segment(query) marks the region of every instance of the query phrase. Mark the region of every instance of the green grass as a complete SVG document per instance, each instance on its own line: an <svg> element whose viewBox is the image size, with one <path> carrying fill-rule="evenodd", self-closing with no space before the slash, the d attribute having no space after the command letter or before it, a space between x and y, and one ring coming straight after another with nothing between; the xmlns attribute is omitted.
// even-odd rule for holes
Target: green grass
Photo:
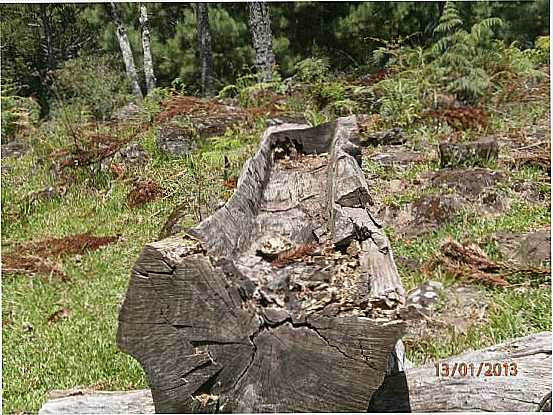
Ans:
<svg viewBox="0 0 553 415"><path fill-rule="evenodd" d="M82 122L81 114L68 112L66 122L59 119L44 123L33 138L34 152L20 158L3 160L2 185L2 248L8 252L16 243L89 232L103 236L121 235L118 242L77 258L69 257L62 260L62 270L71 277L70 283L39 276L4 276L2 283L3 397L3 411L37 412L50 390L71 388L79 385L111 390L147 387L143 371L135 360L119 351L115 343L118 309L125 294L132 266L145 243L155 240L165 221L174 208L182 204L187 206L186 223L194 223L211 211L217 200L226 200L231 193L223 185L223 167L225 154L230 164L229 175L238 175L245 160L256 150L263 124L262 118L252 131L229 130L225 136L205 141L193 156L170 159L158 152L155 143L155 127L150 128L140 140L150 157L147 166L129 172L133 178L155 180L164 190L162 197L142 207L132 209L127 206L127 195L133 186L130 180L116 180L110 172L95 172L81 168L75 172L66 194L49 201L32 201L29 195L47 186L56 185L58 180L49 169L50 152L72 144L70 125ZM417 362L449 356L466 350L490 345L508 338L551 329L551 295L549 287L483 289L490 302L486 321L462 334L451 330L440 338L422 339L409 348L408 356ZM433 256L447 236L459 240L483 241L500 231L523 232L550 224L550 202L530 203L515 196L510 209L498 216L481 216L469 210L462 212L450 223L410 241L402 240L389 233L395 255L424 262ZM550 104L530 103L515 106L508 111L494 112L486 134L517 131L546 116ZM369 180L380 179L371 191L385 195L387 180L413 181L422 174L439 167L436 160L418 163L411 167L398 169L365 160L363 168ZM428 279L442 281L447 287L460 283L437 268L431 275L400 269L404 286L408 291ZM414 148L421 143L437 144L438 136L452 133L451 127L420 126L407 131ZM508 172L511 177L535 182L545 197L550 196L549 180L540 169L522 168ZM420 196L420 185L402 194L383 196L384 204L401 206ZM70 308L71 316L49 325L48 317L61 307ZM306 113L313 124L319 124L328 118L324 113L307 109ZM483 246L493 259L498 256L497 249L490 243ZM305 110L303 102L291 97L289 107ZM498 190L510 192L509 186L499 185ZM465 137L472 137L474 132L467 132Z"/></svg>
<svg viewBox="0 0 553 415"><path fill-rule="evenodd" d="M119 351L115 343L118 310L127 287L131 268L144 244L155 240L164 222L175 207L184 202L190 202L189 223L197 222L194 207L206 204L207 212L214 207L211 201L217 198L226 199L230 193L223 185L223 150L214 146L207 146L192 156L173 159L166 159L155 150L152 134L146 134L143 144L152 158L147 166L132 173L134 177L156 180L166 190L163 197L140 208L129 209L126 197L131 188L130 182L117 181L108 173L94 173L81 169L75 173L75 183L69 186L66 194L53 200L27 203L29 194L56 183L45 165L37 165L37 155L30 154L18 159L3 160L4 167L2 193L3 250L9 251L14 243L32 240L37 241L51 237L60 237L90 231L95 235L109 236L122 235L119 242L86 254L78 262L73 256L62 259L62 270L71 277L71 282L62 282L53 278L21 275L4 276L2 286L3 338L3 409L6 413L20 411L38 411L50 390L92 385L109 390L141 388L148 386L143 371L134 359ZM243 136L239 144L224 145L223 139L218 141L230 161L230 174L238 174L244 161L256 148L252 133ZM51 325L46 320L60 307L70 308L72 315Z"/></svg>

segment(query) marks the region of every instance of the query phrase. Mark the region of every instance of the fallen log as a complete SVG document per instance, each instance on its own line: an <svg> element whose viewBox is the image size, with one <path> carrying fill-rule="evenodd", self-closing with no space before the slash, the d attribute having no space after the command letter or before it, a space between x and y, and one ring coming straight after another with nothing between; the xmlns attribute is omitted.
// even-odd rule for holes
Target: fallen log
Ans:
<svg viewBox="0 0 553 415"><path fill-rule="evenodd" d="M298 124L284 124L268 128L254 157L245 164L234 193L227 203L208 218L186 232L146 245L134 267L125 300L120 311L118 333L119 347L139 360L148 376L156 411L167 413L226 412L365 412L372 396L384 379L388 356L401 336L405 324L398 316L398 309L404 301L404 293L388 241L381 227L367 209L369 189L360 166L361 158L355 117L348 117L313 128Z"/></svg>
<svg viewBox="0 0 553 415"><path fill-rule="evenodd" d="M415 368L406 365L401 352L396 354L395 369L390 370L381 388L374 394L368 412L452 412L456 411L469 412L518 412L551 411L552 371L552 353L551 332L542 332L476 351L469 352ZM444 363L449 369L449 376L444 376ZM461 364L467 365L467 371L459 370ZM456 363L457 370L454 375L452 370ZM503 365L507 363L507 371Z"/></svg>
<svg viewBox="0 0 553 415"><path fill-rule="evenodd" d="M392 412L499 411L511 412L524 411L536 411L551 412L551 331L512 340L503 344L449 358L447 362L466 362L470 359L476 362L488 360L503 360L517 364L521 374L518 378L485 377L481 379L466 376L462 379L449 379L436 377L434 363L415 368L405 359L402 349L397 347L391 358L389 370L384 382L373 396L369 406L369 412ZM72 390L61 393L51 394L50 399L39 411L39 415L88 413L92 414L155 413L150 390L112 392Z"/></svg>
<svg viewBox="0 0 553 415"><path fill-rule="evenodd" d="M49 399L38 412L38 415L63 415L86 414L154 414L154 407L150 390L122 391L98 391L78 388L64 391L52 391L49 395Z"/></svg>

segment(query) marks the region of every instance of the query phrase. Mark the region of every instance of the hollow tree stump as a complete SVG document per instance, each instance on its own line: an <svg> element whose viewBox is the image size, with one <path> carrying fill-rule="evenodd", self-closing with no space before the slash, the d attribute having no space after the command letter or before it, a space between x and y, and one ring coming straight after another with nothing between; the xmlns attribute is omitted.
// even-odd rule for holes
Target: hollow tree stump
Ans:
<svg viewBox="0 0 553 415"><path fill-rule="evenodd" d="M119 316L118 345L139 360L148 375L156 412L307 412L366 411L372 395L383 382L389 356L405 325L398 317L398 309L404 301L404 293L387 239L381 227L367 209L369 189L361 169L356 120L352 116L313 128L298 124L285 124L267 128L255 157L246 162L234 194L222 208L187 232L146 245L134 267L127 294Z"/></svg>

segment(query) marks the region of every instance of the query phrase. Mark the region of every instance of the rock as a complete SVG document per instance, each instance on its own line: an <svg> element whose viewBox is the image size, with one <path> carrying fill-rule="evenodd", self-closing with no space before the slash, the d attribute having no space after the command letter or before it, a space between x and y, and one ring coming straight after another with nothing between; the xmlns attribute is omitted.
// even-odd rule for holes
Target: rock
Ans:
<svg viewBox="0 0 553 415"><path fill-rule="evenodd" d="M498 160L499 146L495 139L484 139L479 141L464 143L439 143L440 164L442 168L447 167L455 167L462 166L467 167L480 166L484 166L491 161Z"/></svg>
<svg viewBox="0 0 553 415"><path fill-rule="evenodd" d="M462 204L460 199L453 195L430 195L419 198L411 204L414 212L415 223L418 228L422 223L432 227L435 226L439 226L452 220L457 214Z"/></svg>
<svg viewBox="0 0 553 415"><path fill-rule="evenodd" d="M150 390L124 391L111 392L103 391L95 391L84 389L75 389L67 391L54 391L50 394L50 398L38 412L39 415L87 414L154 414L155 412L152 397Z"/></svg>
<svg viewBox="0 0 553 415"><path fill-rule="evenodd" d="M266 125L267 127L279 125L287 123L298 124L309 124L304 115L300 113L297 114L293 113L288 114L283 114L276 117L266 119Z"/></svg>
<svg viewBox="0 0 553 415"><path fill-rule="evenodd" d="M138 143L131 143L125 147L120 150L117 154L117 158L126 166L137 165L142 165L147 163L148 156L142 145Z"/></svg>
<svg viewBox="0 0 553 415"><path fill-rule="evenodd" d="M522 235L516 233L506 232L500 233L494 237L499 249L503 256L509 260L514 261L523 266L537 266L551 262L551 241L550 228L546 228L531 232Z"/></svg>
<svg viewBox="0 0 553 415"><path fill-rule="evenodd" d="M386 166L398 165L403 166L409 165L411 163L415 163L425 161L427 158L423 153L406 150L399 148L397 149L383 149L383 151L375 155L370 157L372 161L374 161Z"/></svg>
<svg viewBox="0 0 553 415"><path fill-rule="evenodd" d="M406 305L413 304L419 305L421 309L429 313L434 309L437 303L442 295L443 289L443 284L437 281L428 280L424 282L421 286L411 291L407 294Z"/></svg>
<svg viewBox="0 0 553 415"><path fill-rule="evenodd" d="M116 120L122 121L133 120L138 119L143 111L139 106L131 102L118 110L113 114L112 118Z"/></svg>
<svg viewBox="0 0 553 415"><path fill-rule="evenodd" d="M428 195L420 198L404 206L399 207L393 206L386 206L380 209L379 216L385 224L393 228L396 234L400 237L412 238L436 229L454 219L464 205L464 200L456 195Z"/></svg>
<svg viewBox="0 0 553 415"><path fill-rule="evenodd" d="M367 134L360 137L360 144L363 146L390 145L397 145L404 144L407 139L402 129L400 128L392 128L392 129L381 131L375 131Z"/></svg>
<svg viewBox="0 0 553 415"><path fill-rule="evenodd" d="M180 156L192 153L197 148L196 137L194 132L190 129L179 128L179 127L166 126L161 128L158 133L156 139L156 145L160 151L170 156Z"/></svg>
<svg viewBox="0 0 553 415"><path fill-rule="evenodd" d="M441 188L452 189L461 195L472 199L476 198L482 194L487 189L500 182L505 180L505 176L501 173L488 169L478 168L472 169L462 169L440 170L436 172L432 172L429 176L431 186Z"/></svg>
<svg viewBox="0 0 553 415"><path fill-rule="evenodd" d="M19 157L25 154L30 150L28 144L23 141L19 140L14 140L5 144L1 144L1 154L2 158L7 157Z"/></svg>

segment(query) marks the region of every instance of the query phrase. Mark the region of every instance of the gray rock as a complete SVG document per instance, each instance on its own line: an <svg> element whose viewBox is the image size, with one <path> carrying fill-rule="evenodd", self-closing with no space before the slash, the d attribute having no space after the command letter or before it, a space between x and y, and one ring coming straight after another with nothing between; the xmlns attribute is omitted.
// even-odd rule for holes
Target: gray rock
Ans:
<svg viewBox="0 0 553 415"><path fill-rule="evenodd" d="M401 128L393 128L388 130L371 132L361 137L360 143L362 146L377 145L397 145L404 144L407 140L406 136Z"/></svg>
<svg viewBox="0 0 553 415"><path fill-rule="evenodd" d="M430 182L433 187L455 190L460 195L473 199L481 195L486 190L500 182L505 181L505 176L501 173L489 169L477 168L471 169L460 169L442 170L431 173Z"/></svg>
<svg viewBox="0 0 553 415"><path fill-rule="evenodd" d="M117 156L124 165L142 165L147 163L148 156L141 144L135 143L131 143L125 147L120 150L117 154Z"/></svg>
<svg viewBox="0 0 553 415"><path fill-rule="evenodd" d="M390 149L387 149L373 156L371 156L371 160L379 163L385 166L407 166L412 163L416 163L421 162L425 160L425 156L423 153L402 149L404 148L399 148L394 150Z"/></svg>
<svg viewBox="0 0 553 415"><path fill-rule="evenodd" d="M466 167L483 166L490 162L498 159L499 150L499 146L496 140L492 138L490 139L485 139L473 142L463 143L443 143L439 144L440 163L441 167L455 167L462 166Z"/></svg>
<svg viewBox="0 0 553 415"><path fill-rule="evenodd" d="M121 121L134 120L138 118L143 111L139 106L131 102L118 110L113 114L112 118Z"/></svg>
<svg viewBox="0 0 553 415"><path fill-rule="evenodd" d="M2 158L7 157L19 157L25 154L29 151L29 147L24 141L18 140L14 140L5 144L1 144L1 154Z"/></svg>
<svg viewBox="0 0 553 415"><path fill-rule="evenodd" d="M158 133L156 139L156 145L160 151L170 156L179 156L189 154L197 149L196 137L194 132L190 129L179 128L179 127L166 126L161 128Z"/></svg>
<svg viewBox="0 0 553 415"><path fill-rule="evenodd" d="M499 249L503 256L523 266L537 266L551 262L551 237L549 227L525 234L520 234L509 232L501 232L495 236Z"/></svg>
<svg viewBox="0 0 553 415"><path fill-rule="evenodd" d="M50 394L50 398L38 412L39 415L89 414L151 414L155 413L152 397L150 390L124 391L111 392L74 389L67 391L55 391Z"/></svg>

